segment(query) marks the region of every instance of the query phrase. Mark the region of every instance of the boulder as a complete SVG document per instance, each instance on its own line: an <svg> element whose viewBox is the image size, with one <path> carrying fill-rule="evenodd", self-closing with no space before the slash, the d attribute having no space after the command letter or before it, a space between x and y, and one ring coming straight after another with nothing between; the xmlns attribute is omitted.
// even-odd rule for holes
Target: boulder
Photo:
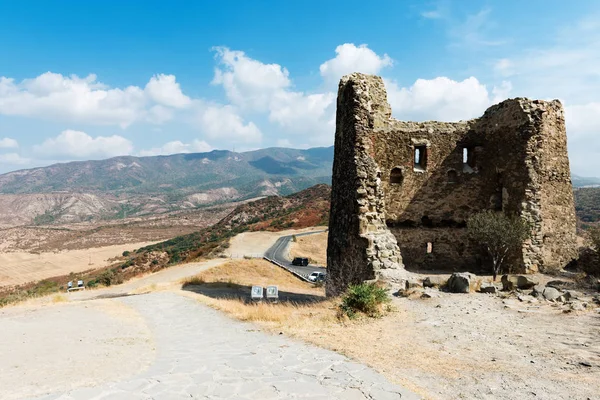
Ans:
<svg viewBox="0 0 600 400"><path fill-rule="evenodd" d="M573 290L566 290L564 294L565 298L567 298L567 300L574 299L580 299L584 297L584 295L580 292Z"/></svg>
<svg viewBox="0 0 600 400"><path fill-rule="evenodd" d="M532 296L537 297L542 296L543 291L545 288L545 286L540 284L541 285L535 285L531 293Z"/></svg>
<svg viewBox="0 0 600 400"><path fill-rule="evenodd" d="M551 287L547 287L543 290L542 294L545 299L551 301L556 301L562 294L560 291L555 288Z"/></svg>
<svg viewBox="0 0 600 400"><path fill-rule="evenodd" d="M479 291L482 293L496 293L497 291L497 287L493 284L485 282L481 284Z"/></svg>
<svg viewBox="0 0 600 400"><path fill-rule="evenodd" d="M501 281L503 286L503 290L508 291L512 291L516 289L530 289L536 286L539 283L531 277L523 275L502 275Z"/></svg>
<svg viewBox="0 0 600 400"><path fill-rule="evenodd" d="M430 277L426 277L423 281L423 286L432 288L445 286L448 280L448 279L444 277L440 276L434 276Z"/></svg>
<svg viewBox="0 0 600 400"><path fill-rule="evenodd" d="M473 275L469 273L453 273L449 279L447 283L447 288L449 292L456 293L470 293L470 283Z"/></svg>

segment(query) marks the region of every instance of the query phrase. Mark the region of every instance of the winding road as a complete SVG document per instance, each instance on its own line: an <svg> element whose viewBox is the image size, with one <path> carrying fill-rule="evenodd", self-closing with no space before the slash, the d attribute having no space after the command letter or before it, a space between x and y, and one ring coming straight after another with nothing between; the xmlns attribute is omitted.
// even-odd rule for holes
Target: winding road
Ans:
<svg viewBox="0 0 600 400"><path fill-rule="evenodd" d="M271 260L273 260L282 265L287 269L307 279L311 273L316 271L321 272L326 272L326 267L310 264L307 266L297 266L292 264L289 255L289 247L294 236L299 237L325 232L327 230L322 230L320 231L316 231L280 237L265 253L265 257Z"/></svg>

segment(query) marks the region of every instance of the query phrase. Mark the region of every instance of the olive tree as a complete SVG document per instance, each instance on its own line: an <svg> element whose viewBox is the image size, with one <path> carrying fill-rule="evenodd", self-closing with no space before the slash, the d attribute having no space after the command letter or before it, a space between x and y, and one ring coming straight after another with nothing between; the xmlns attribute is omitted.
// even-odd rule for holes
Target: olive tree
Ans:
<svg viewBox="0 0 600 400"><path fill-rule="evenodd" d="M521 218L512 216L508 216L501 212L487 210L482 212L475 214L468 219L467 226L469 238L483 247L488 253L492 259L493 276L494 282L507 256L521 247L524 241L529 237L530 231L529 225Z"/></svg>

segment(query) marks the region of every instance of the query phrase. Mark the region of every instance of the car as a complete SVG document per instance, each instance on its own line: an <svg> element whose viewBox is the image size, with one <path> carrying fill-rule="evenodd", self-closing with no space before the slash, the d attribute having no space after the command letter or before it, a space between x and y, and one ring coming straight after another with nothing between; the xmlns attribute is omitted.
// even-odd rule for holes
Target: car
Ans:
<svg viewBox="0 0 600 400"><path fill-rule="evenodd" d="M324 282L326 277L326 275L324 272L314 271L308 276L308 280L312 282Z"/></svg>
<svg viewBox="0 0 600 400"><path fill-rule="evenodd" d="M292 265L299 266L308 266L309 262L308 258L300 257L295 257L292 261Z"/></svg>

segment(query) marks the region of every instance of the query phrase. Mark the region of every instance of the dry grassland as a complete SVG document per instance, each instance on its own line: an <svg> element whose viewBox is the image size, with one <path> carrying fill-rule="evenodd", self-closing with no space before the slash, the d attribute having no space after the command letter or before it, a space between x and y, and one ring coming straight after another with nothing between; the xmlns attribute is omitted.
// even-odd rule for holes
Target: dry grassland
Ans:
<svg viewBox="0 0 600 400"><path fill-rule="evenodd" d="M290 258L299 257L306 257L313 261L311 263L323 266L326 266L327 262L327 244L328 232L323 232L317 234L305 236L299 236L296 238L296 242L291 242L290 251Z"/></svg>

